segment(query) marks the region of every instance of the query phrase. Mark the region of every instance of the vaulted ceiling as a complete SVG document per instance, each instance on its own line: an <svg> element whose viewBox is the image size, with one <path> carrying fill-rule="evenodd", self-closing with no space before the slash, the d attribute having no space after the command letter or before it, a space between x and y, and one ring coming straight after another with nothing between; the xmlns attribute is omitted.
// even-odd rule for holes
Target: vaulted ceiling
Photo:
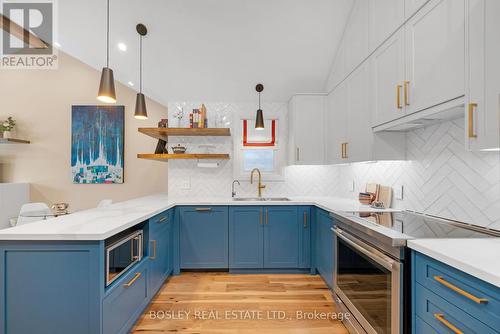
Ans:
<svg viewBox="0 0 500 334"><path fill-rule="evenodd" d="M292 94L322 91L352 5L352 0L111 0L111 44L110 67L114 69L116 79L126 84L130 82L138 89L139 65L139 39L135 29L136 23L144 23L148 28L149 32L144 41L144 93L165 105L169 101L255 101L255 84L261 82L266 86L262 98L269 101L287 101ZM105 64L106 0L65 0L58 2L58 33L57 40L63 51L100 70ZM120 51L117 43L125 43L128 51Z"/></svg>

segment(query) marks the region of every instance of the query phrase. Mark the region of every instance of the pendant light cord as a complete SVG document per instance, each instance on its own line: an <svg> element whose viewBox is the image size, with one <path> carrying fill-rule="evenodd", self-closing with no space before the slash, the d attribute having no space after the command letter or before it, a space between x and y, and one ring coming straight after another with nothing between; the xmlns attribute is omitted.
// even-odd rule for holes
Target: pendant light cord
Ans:
<svg viewBox="0 0 500 334"><path fill-rule="evenodd" d="M142 35L138 36L140 37L140 93L142 93L142 43L143 37Z"/></svg>
<svg viewBox="0 0 500 334"><path fill-rule="evenodd" d="M261 109L261 92L259 92L259 109Z"/></svg>
<svg viewBox="0 0 500 334"><path fill-rule="evenodd" d="M110 2L111 1L107 0L107 31L106 50L106 59L107 57L106 63L106 67L110 68L109 67L109 39L110 33L109 29L110 23Z"/></svg>

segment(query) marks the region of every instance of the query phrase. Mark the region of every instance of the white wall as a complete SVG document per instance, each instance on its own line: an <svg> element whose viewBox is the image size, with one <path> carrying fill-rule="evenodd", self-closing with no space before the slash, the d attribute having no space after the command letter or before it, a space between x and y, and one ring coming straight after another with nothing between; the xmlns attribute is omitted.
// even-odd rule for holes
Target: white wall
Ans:
<svg viewBox="0 0 500 334"><path fill-rule="evenodd" d="M16 137L28 139L33 143L26 145L0 145L0 182L30 182L31 200L50 204L56 202L69 202L71 211L93 207L102 199L107 198L120 201L167 190L167 163L137 159L137 153L153 153L157 141L137 132L138 127L156 126L159 119L167 116L167 108L151 100L147 100L149 121L138 121L133 118L136 92L126 86L116 83L118 105L125 105L125 121L124 184L105 185L73 184L70 167L71 133L71 105L93 105L98 103L96 96L100 77L100 73L72 57L59 52L59 70L3 70L0 74L0 120L12 115L18 122Z"/></svg>
<svg viewBox="0 0 500 334"><path fill-rule="evenodd" d="M21 206L29 202L29 184L23 183L0 183L0 229L10 227L9 219L12 218L18 217L20 210Z"/></svg>

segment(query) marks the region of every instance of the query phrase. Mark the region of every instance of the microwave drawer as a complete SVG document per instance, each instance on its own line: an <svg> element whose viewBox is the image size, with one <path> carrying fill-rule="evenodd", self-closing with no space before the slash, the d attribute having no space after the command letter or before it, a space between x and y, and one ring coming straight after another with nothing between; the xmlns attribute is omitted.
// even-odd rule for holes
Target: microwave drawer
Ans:
<svg viewBox="0 0 500 334"><path fill-rule="evenodd" d="M117 283L106 296L103 302L103 333L124 333L128 331L142 313L143 309L147 306L148 302L148 262L146 259L143 263L132 269L125 275L116 282Z"/></svg>
<svg viewBox="0 0 500 334"><path fill-rule="evenodd" d="M500 332L500 289L449 266L443 263L419 253L415 252L415 281L449 302L460 309L470 314L475 318L492 327L496 330Z"/></svg>

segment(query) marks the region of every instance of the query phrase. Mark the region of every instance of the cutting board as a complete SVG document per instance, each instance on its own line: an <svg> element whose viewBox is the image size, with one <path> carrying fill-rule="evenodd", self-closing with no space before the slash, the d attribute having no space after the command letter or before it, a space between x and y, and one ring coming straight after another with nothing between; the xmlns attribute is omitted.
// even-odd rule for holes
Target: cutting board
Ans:
<svg viewBox="0 0 500 334"><path fill-rule="evenodd" d="M392 203L392 189L391 187L383 186L379 186L377 200L378 202L382 202L383 203L385 208L390 208Z"/></svg>

